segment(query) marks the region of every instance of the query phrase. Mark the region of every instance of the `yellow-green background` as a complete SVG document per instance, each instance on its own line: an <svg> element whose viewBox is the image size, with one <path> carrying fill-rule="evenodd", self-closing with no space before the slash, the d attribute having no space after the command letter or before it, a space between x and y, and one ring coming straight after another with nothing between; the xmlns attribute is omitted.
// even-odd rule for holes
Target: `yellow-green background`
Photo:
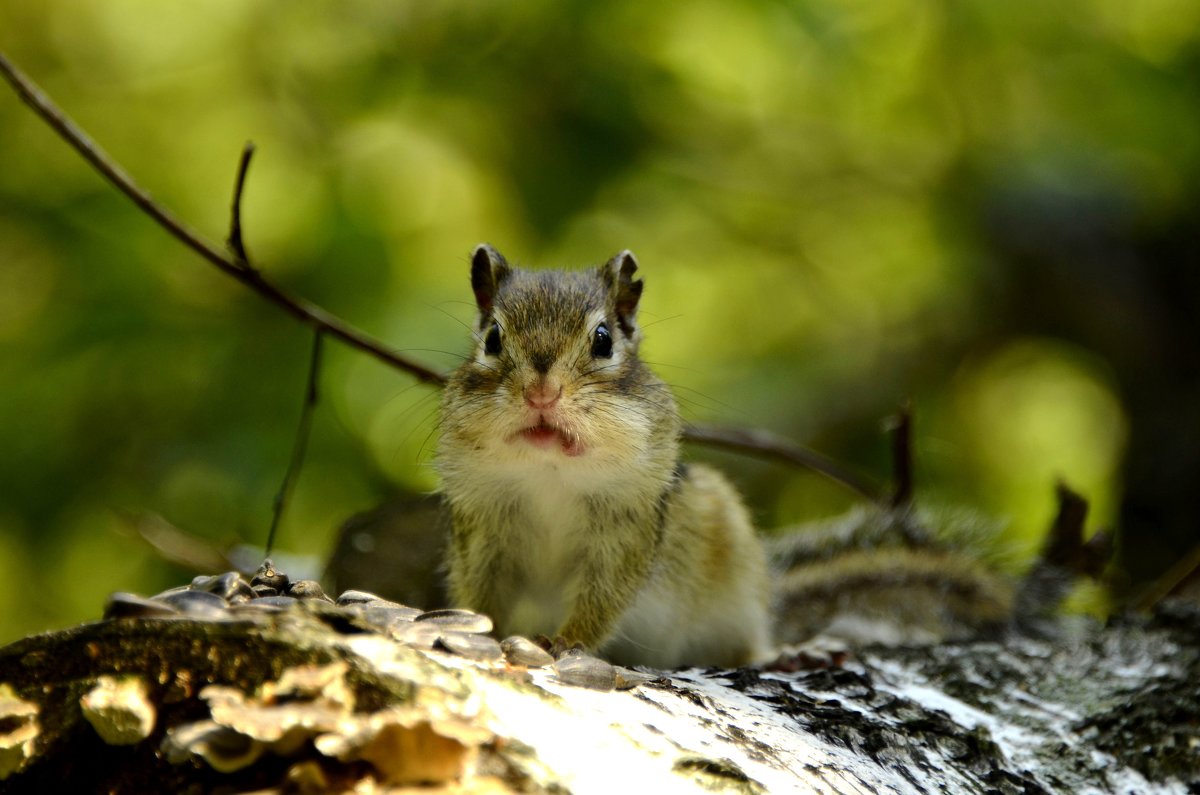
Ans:
<svg viewBox="0 0 1200 795"><path fill-rule="evenodd" d="M880 421L908 396L917 405L918 496L928 504L963 504L1006 521L1002 546L1019 567L1053 513L1053 480L1061 474L1093 501L1093 524L1116 523L1131 424L1123 362L1133 356L1091 325L1149 309L1102 302L1134 295L1144 269L1162 265L1141 242L1196 218L1200 133L1200 4L1176 0L1019 3L886 0L531 2L340 2L7 0L0 8L0 46L165 205L216 241L224 238L236 158L245 139L259 145L245 197L246 242L255 263L283 284L422 361L447 369L466 348L468 251L485 239L519 263L560 266L596 263L627 246L639 256L645 279L645 355L676 388L687 417L771 428L881 478L888 472ZM299 409L310 336L295 322L186 251L104 183L5 88L0 101L0 641L96 616L110 590L156 591L186 576L164 565L130 532L127 516L153 512L206 539L262 542ZM325 555L337 522L399 488L431 488L435 391L366 357L330 344L310 454L278 543L287 551ZM722 455L765 527L828 515L854 503L846 492L811 475ZM1091 264L1109 261L1108 233L1135 258L1124 273L1135 286L1094 295ZM1047 288L1038 258L1074 263Z"/></svg>

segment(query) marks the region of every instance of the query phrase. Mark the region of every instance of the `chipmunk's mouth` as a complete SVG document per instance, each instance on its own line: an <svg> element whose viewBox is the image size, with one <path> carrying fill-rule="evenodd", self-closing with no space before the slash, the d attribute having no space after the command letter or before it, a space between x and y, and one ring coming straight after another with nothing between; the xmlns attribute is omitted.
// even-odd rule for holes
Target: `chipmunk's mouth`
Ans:
<svg viewBox="0 0 1200 795"><path fill-rule="evenodd" d="M558 448L567 456L575 457L583 454L583 447L577 439L560 428L541 419L538 424L520 430L515 436L514 440L524 441L538 448L550 450Z"/></svg>

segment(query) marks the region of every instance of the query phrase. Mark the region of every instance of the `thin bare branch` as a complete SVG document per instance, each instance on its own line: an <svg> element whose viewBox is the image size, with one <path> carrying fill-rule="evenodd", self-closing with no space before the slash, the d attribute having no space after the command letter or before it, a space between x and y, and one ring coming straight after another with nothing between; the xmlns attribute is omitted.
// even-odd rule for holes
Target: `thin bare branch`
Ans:
<svg viewBox="0 0 1200 795"><path fill-rule="evenodd" d="M170 234L209 262L310 327L322 330L350 347L360 350L427 383L441 385L446 380L443 375L400 355L360 330L346 323L317 305L292 295L268 280L258 271L243 266L226 255L159 204L143 189L25 75L0 52L0 71L18 94L34 111L90 164Z"/></svg>
<svg viewBox="0 0 1200 795"><path fill-rule="evenodd" d="M238 569L231 557L214 543L187 533L156 514L126 515L125 519L134 530L157 554L160 558L182 568L198 573L210 574Z"/></svg>
<svg viewBox="0 0 1200 795"><path fill-rule="evenodd" d="M442 386L446 379L444 375L408 359L317 305L289 293L272 283L248 263L241 237L240 201L253 148L249 145L243 150L235 188L229 244L234 254L232 258L214 246L159 204L141 187L1 52L0 71L24 102L91 165L171 235L219 269L305 324L412 376L425 383ZM684 438L692 442L718 447L812 469L875 502L887 503L879 488L823 456L762 430L694 426L685 430Z"/></svg>
<svg viewBox="0 0 1200 795"><path fill-rule="evenodd" d="M249 258L245 249L242 232L241 213L241 201L244 190L246 177L250 163L255 150L253 142L248 141L243 148L236 177L231 212L230 231L227 244L234 256L236 263L246 268L250 268Z"/></svg>
<svg viewBox="0 0 1200 795"><path fill-rule="evenodd" d="M311 429L312 416L318 401L319 393L318 388L322 357L323 332L318 328L314 333L305 393L301 414L291 457L283 480L273 502L273 514L263 557L269 557L273 548L274 539L285 509L288 496L303 464Z"/></svg>
<svg viewBox="0 0 1200 795"><path fill-rule="evenodd" d="M1183 590L1187 584L1200 578L1200 544L1195 545L1177 561L1160 577L1148 585L1138 597L1133 600L1134 606L1139 610L1148 611L1163 600Z"/></svg>
<svg viewBox="0 0 1200 795"><path fill-rule="evenodd" d="M891 508L905 508L911 504L914 490L913 473L912 430L912 410L911 403L906 401L889 423L892 445L893 490L890 499Z"/></svg>
<svg viewBox="0 0 1200 795"><path fill-rule="evenodd" d="M757 429L748 429L703 425L690 425L682 434L686 440L714 447L722 448L811 469L850 489L869 500L885 506L889 501L879 487L867 479L850 471L833 460L768 431Z"/></svg>

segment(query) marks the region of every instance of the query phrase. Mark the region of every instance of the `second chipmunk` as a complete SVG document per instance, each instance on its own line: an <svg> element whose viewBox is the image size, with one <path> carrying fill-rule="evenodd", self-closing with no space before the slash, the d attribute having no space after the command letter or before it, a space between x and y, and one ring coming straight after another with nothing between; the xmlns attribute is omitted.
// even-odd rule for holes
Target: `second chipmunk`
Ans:
<svg viewBox="0 0 1200 795"><path fill-rule="evenodd" d="M636 316L644 282L633 279L638 263L626 250L598 268L575 272L526 270L512 267L494 249L482 244L472 253L471 281L478 310L474 351L451 376L444 393L437 463L453 522L448 554L451 595L457 604L491 615L500 634L548 635L569 644L580 643L616 662L667 667L686 665L740 666L769 652L769 581L764 552L738 493L716 470L679 463L681 422L671 390L637 357L641 335Z"/></svg>

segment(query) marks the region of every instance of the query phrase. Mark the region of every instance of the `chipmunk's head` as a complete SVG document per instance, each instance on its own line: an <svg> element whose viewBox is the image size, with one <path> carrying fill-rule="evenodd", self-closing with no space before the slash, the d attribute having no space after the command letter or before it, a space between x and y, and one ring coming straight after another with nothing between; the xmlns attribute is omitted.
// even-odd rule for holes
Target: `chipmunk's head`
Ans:
<svg viewBox="0 0 1200 795"><path fill-rule="evenodd" d="M479 245L472 254L471 281L478 310L473 354L451 376L443 403L443 456L457 442L507 458L558 464L570 459L628 460L635 458L666 430L673 446L679 429L674 403L667 387L642 364L637 355L640 336L636 316L644 282L633 278L638 266L633 254L625 250L600 267L576 272L527 270L512 267L491 246Z"/></svg>

